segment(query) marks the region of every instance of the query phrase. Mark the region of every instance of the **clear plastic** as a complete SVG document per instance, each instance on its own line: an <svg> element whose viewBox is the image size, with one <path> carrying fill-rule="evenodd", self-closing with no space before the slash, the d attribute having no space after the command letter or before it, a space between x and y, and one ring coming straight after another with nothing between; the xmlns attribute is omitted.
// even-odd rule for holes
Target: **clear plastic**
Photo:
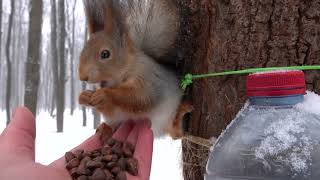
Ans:
<svg viewBox="0 0 320 180"><path fill-rule="evenodd" d="M246 106L218 139L209 157L207 168L206 180L302 180L320 180L320 120L319 115L305 111L303 108L299 108L299 102L304 100L302 95L300 96L281 98L272 98L256 99L252 98Z"/></svg>

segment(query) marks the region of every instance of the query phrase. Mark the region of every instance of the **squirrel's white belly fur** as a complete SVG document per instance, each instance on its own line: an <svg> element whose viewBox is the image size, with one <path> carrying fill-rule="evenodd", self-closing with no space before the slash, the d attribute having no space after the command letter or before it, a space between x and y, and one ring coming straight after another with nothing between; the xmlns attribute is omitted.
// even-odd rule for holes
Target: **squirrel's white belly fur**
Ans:
<svg viewBox="0 0 320 180"><path fill-rule="evenodd" d="M150 111L135 114L126 112L116 107L112 117L105 117L105 122L115 128L118 124L127 120L134 120L149 119L152 124L152 129L155 135L156 136L160 136L166 133L166 129L175 119L176 113L181 101L182 95L183 94L179 86L179 82L176 75L166 69L156 62L151 58L140 51L141 52L137 52L137 60L136 63L140 64L135 66L140 67L134 69L140 73L145 73L144 77L146 82L150 83L149 85L154 89L153 93L160 95L158 98L154 99L157 103L155 107L152 107Z"/></svg>
<svg viewBox="0 0 320 180"><path fill-rule="evenodd" d="M120 123L130 119L135 121L143 119L150 119L150 120L152 124L152 129L154 133L155 136L160 136L164 134L165 130L168 126L175 118L177 109L180 103L180 96L170 98L166 98L163 102L159 104L154 108L151 111L139 114L140 115L125 112L118 108L117 107L112 118L112 119L108 117L103 117L106 122L106 123L112 126L116 126Z"/></svg>
<svg viewBox="0 0 320 180"><path fill-rule="evenodd" d="M80 79L93 83L100 83L100 81L108 81L108 87L118 86L128 78L139 81L141 83L139 87L143 93L138 93L134 92L131 96L139 96L136 100L148 100L150 107L145 108L142 113L127 113L131 110L126 111L116 107L111 117L105 117L105 121L113 127L124 121L132 119L133 120L150 119L152 123L152 128L156 136L164 134L167 129L175 119L176 113L179 107L182 96L182 92L179 87L179 82L177 76L160 64L165 63L173 63L171 59L165 58L168 54L175 49L175 44L179 31L180 21L180 17L178 9L172 0L130 0L125 1L97 0L84 0L84 5L88 22L90 38L81 53L79 69ZM127 94L121 94L117 96L126 96ZM102 52L109 52L109 54L102 54ZM111 54L107 59L103 57Z"/></svg>

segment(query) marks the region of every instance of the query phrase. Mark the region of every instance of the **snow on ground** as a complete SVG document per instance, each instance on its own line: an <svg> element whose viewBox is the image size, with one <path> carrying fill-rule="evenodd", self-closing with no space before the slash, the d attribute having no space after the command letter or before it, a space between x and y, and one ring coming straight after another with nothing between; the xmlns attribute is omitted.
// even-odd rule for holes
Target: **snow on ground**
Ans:
<svg viewBox="0 0 320 180"><path fill-rule="evenodd" d="M37 117L37 128L36 151L36 161L43 164L48 164L64 155L65 152L71 149L79 144L89 137L94 134L95 130L93 128L93 118L89 112L87 128L82 126L82 111L78 110L75 111L73 116L71 116L69 110L65 111L64 133L56 133L56 121L46 112L40 112ZM182 179L181 160L181 141L173 141L168 136L160 139L156 139L154 143L153 161L151 175L151 180L161 180L165 179L172 180L178 180ZM5 120L6 115L4 111L0 111L0 132L2 132L5 127Z"/></svg>

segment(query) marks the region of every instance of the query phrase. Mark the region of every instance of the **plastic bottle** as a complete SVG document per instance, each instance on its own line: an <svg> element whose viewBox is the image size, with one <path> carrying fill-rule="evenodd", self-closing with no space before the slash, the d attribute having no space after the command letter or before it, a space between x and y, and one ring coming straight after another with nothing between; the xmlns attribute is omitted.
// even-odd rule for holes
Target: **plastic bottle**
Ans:
<svg viewBox="0 0 320 180"><path fill-rule="evenodd" d="M211 152L207 165L207 173L204 178L207 180L320 180L320 120L319 115L305 111L306 107L301 108L306 90L306 86L303 72L299 71L279 71L277 72L254 74L247 76L247 95L249 99L245 106L225 131L218 139Z"/></svg>

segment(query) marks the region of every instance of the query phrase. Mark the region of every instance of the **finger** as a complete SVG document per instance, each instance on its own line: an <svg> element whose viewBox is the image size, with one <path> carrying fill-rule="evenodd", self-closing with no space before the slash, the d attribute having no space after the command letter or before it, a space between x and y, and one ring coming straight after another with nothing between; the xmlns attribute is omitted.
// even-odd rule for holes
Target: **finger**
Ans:
<svg viewBox="0 0 320 180"><path fill-rule="evenodd" d="M28 163L24 164L18 165L13 168L5 168L5 170L2 170L0 175L0 179L3 180L24 180L22 179L29 180L72 180L72 179L70 175L66 169L58 169L50 167L45 166L37 163Z"/></svg>
<svg viewBox="0 0 320 180"><path fill-rule="evenodd" d="M79 99L79 103L82 105L89 105L89 103L93 94L93 91L84 91L80 94Z"/></svg>
<svg viewBox="0 0 320 180"><path fill-rule="evenodd" d="M79 96L79 100L85 101L90 99L90 97L89 96L81 95Z"/></svg>
<svg viewBox="0 0 320 180"><path fill-rule="evenodd" d="M135 146L138 138L139 133L142 128L150 128L151 124L149 120L142 120L140 121L139 121L132 131L130 133L127 139L127 141L131 143L131 144Z"/></svg>
<svg viewBox="0 0 320 180"><path fill-rule="evenodd" d="M81 98L81 96L90 98L91 96L92 98L93 92L89 91L85 91L81 93L80 96Z"/></svg>
<svg viewBox="0 0 320 180"><path fill-rule="evenodd" d="M98 135L96 134L95 134L78 146L71 150L73 152L79 149L82 149L86 151L91 151L96 149L101 148L102 145ZM50 166L58 168L65 168L65 159L66 158L62 157L50 164Z"/></svg>
<svg viewBox="0 0 320 180"><path fill-rule="evenodd" d="M101 104L104 100L104 99L103 95L99 95L92 97L90 103L90 104L94 106L98 104Z"/></svg>
<svg viewBox="0 0 320 180"><path fill-rule="evenodd" d="M86 151L91 151L100 148L102 145L98 135L96 133L95 135L91 137L80 145L72 150L73 151L77 150L78 149L83 149ZM118 130L117 130L113 136L115 139L119 140L123 139L124 140L126 139L129 133L133 127L133 122L131 121L127 121L126 123L122 124ZM61 158L57 160L49 165L57 168L65 168L65 159L66 158L62 157Z"/></svg>
<svg viewBox="0 0 320 180"><path fill-rule="evenodd" d="M19 154L20 157L24 157L28 159L29 160L34 160L35 158L35 145L36 129L36 125L35 118L33 115L27 108L23 107L18 107L15 111L12 118L11 122L7 128L4 131L1 137L2 140L1 143L2 148L11 153L14 153Z"/></svg>
<svg viewBox="0 0 320 180"><path fill-rule="evenodd" d="M83 99L79 99L79 104L82 105L90 105L89 102L91 100Z"/></svg>
<svg viewBox="0 0 320 180"><path fill-rule="evenodd" d="M95 92L92 90L86 90L82 92L82 93L86 95L90 96Z"/></svg>
<svg viewBox="0 0 320 180"><path fill-rule="evenodd" d="M112 137L117 140L120 141L125 141L132 130L134 126L134 122L130 120L126 122L121 125L118 129L113 135Z"/></svg>
<svg viewBox="0 0 320 180"><path fill-rule="evenodd" d="M149 179L150 175L152 161L153 143L153 133L151 129L148 127L144 126L140 129L136 143L136 149L135 147L134 157L138 160L139 164L139 173L138 175L139 179ZM129 179L133 178L132 176L128 174Z"/></svg>

